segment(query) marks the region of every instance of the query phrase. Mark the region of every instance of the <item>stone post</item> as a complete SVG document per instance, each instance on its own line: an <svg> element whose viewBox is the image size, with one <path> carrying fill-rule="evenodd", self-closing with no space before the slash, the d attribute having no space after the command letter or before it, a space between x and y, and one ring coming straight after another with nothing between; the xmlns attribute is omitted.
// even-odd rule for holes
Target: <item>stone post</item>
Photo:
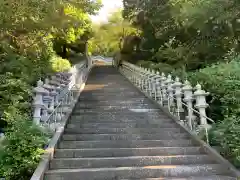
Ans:
<svg viewBox="0 0 240 180"><path fill-rule="evenodd" d="M160 89L158 89L159 87L158 88L159 85L160 73L157 71L155 74L154 80L153 83L153 88L154 92L153 90L154 98L154 100L157 101L157 96L158 98L157 94L158 95L157 91Z"/></svg>
<svg viewBox="0 0 240 180"><path fill-rule="evenodd" d="M187 109L188 115L186 117L187 122L188 126L192 131L193 129L193 123L196 119L196 118L193 113L193 89L189 81L186 80L184 84L184 87L182 89L184 93L184 103L185 101L187 105Z"/></svg>
<svg viewBox="0 0 240 180"><path fill-rule="evenodd" d="M175 91L174 94L176 98L177 104L177 114L180 119L181 119L181 113L185 112L184 111L182 105L182 83L181 83L179 78L177 77L176 76L175 81L172 86L173 87Z"/></svg>
<svg viewBox="0 0 240 180"><path fill-rule="evenodd" d="M196 92L195 90L194 95L196 98L196 102L195 107L199 110L200 116L200 129L202 128L206 129L204 128L210 128L210 127L207 122L206 115L206 109L208 106L208 104L206 102L206 96L210 95L209 94L209 93L204 91L204 90L201 89L201 85L199 84L197 84L196 87Z"/></svg>
<svg viewBox="0 0 240 180"><path fill-rule="evenodd" d="M35 95L33 105L34 109L33 116L33 122L36 124L40 124L41 116L42 116L41 112L44 107L43 98L43 96L48 94L47 89L46 91L43 87L43 83L40 79L37 83L37 87L35 87L33 91L34 91Z"/></svg>
<svg viewBox="0 0 240 180"><path fill-rule="evenodd" d="M141 71L141 88L144 92L145 80L146 73L144 68L142 68Z"/></svg>
<svg viewBox="0 0 240 180"><path fill-rule="evenodd" d="M172 87L173 79L172 81L172 76L169 74L166 81L167 87L167 91L168 101L168 105L169 111L173 103L173 91L174 91Z"/></svg>
<svg viewBox="0 0 240 180"><path fill-rule="evenodd" d="M138 66L136 78L136 83L137 87L139 87L140 89L141 85L140 82L141 84L141 68L139 67Z"/></svg>
<svg viewBox="0 0 240 180"><path fill-rule="evenodd" d="M162 104L161 101L161 77L159 72L157 72L157 75L155 81L155 101L160 102L160 104Z"/></svg>
<svg viewBox="0 0 240 180"><path fill-rule="evenodd" d="M47 77L44 82L45 82L43 86L43 88L45 88L49 93L49 104L47 106L50 108L48 110L52 112L54 109L54 105L55 105L54 101L55 97L55 93L52 93L52 90L53 92L55 88L49 84L49 80Z"/></svg>
<svg viewBox="0 0 240 180"><path fill-rule="evenodd" d="M150 97L152 97L153 87L154 80L155 74L153 70L150 70L148 78L148 91L147 91Z"/></svg>
<svg viewBox="0 0 240 180"><path fill-rule="evenodd" d="M165 105L168 101L167 94L167 86L166 81L167 79L164 73L162 73L160 81L161 81L161 91L162 101L162 105L165 106Z"/></svg>

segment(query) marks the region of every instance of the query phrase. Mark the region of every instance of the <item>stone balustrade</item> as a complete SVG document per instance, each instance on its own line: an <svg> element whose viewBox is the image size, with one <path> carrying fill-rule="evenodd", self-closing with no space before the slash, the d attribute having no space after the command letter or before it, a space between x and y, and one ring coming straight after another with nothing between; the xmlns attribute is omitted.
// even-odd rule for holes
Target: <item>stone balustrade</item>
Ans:
<svg viewBox="0 0 240 180"><path fill-rule="evenodd" d="M186 127L193 132L199 135L207 137L205 138L208 143L208 130L211 126L214 121L206 116L206 108L209 106L206 102L206 97L210 94L202 89L200 84L197 84L195 88L191 85L189 81L182 82L178 77L173 78L171 74L166 75L163 73L156 72L152 70L140 67L124 61L119 70L125 76L136 86L149 97L151 98L164 108L166 108L171 114L177 118L178 122Z"/></svg>
<svg viewBox="0 0 240 180"><path fill-rule="evenodd" d="M44 81L40 80L37 82L37 86L33 90L35 95L33 99L33 122L38 125L51 127L49 129L55 130L63 117L70 109L73 103L76 99L77 92L85 81L88 72L88 68L86 67L86 63L81 63L76 65L68 72L61 72L54 75L49 78L46 78Z"/></svg>

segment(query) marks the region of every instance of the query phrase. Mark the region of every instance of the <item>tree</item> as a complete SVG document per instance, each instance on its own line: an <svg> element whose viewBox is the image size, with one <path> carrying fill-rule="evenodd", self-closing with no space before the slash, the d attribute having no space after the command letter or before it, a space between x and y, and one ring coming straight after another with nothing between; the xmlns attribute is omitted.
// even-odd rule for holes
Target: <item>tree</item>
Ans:
<svg viewBox="0 0 240 180"><path fill-rule="evenodd" d="M135 23L132 23L142 30L142 39L144 39L142 47L146 50L155 52L155 56L149 58L153 61L167 63L177 68L184 65L187 70L194 70L216 62L224 57L230 51L239 52L239 44L238 40L239 36L239 25L238 21L239 17L239 2L232 0L218 2L217 0L195 0L187 1L183 0L177 1L173 0L157 1L152 0L148 1L138 1L139 3L132 1L124 0L124 5L125 18L129 19ZM172 60L172 56L174 53L176 57L174 63Z"/></svg>
<svg viewBox="0 0 240 180"><path fill-rule="evenodd" d="M110 16L107 23L103 23L99 25L95 25L94 37L91 39L89 43L90 49L89 49L92 54L101 54L105 56L113 56L115 53L124 49L124 39L129 36L137 36L140 34L137 30L137 29L132 27L132 25L128 21L123 19L122 15L122 11L123 10L119 9Z"/></svg>

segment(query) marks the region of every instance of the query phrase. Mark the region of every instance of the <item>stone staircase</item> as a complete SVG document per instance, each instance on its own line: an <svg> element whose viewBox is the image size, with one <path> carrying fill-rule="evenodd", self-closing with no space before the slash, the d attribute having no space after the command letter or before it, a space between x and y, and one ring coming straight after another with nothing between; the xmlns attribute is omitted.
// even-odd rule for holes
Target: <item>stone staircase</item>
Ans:
<svg viewBox="0 0 240 180"><path fill-rule="evenodd" d="M202 180L234 180L234 175L224 165L220 164L203 150L199 144L193 140L189 134L181 127L161 111L148 99L142 94L112 67L104 66L94 67L87 82L85 89L82 93L76 106L69 120L67 127L55 152L54 159L50 162L49 169L45 174L45 180L131 180L135 179L156 180L164 179L179 180L187 179Z"/></svg>

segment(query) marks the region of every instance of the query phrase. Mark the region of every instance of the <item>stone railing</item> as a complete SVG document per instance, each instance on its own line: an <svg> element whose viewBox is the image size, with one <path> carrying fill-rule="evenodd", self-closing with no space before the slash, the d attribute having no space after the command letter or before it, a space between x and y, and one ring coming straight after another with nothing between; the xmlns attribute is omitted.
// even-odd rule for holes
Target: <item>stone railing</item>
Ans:
<svg viewBox="0 0 240 180"><path fill-rule="evenodd" d="M126 77L146 95L152 99L165 109L172 115L177 119L178 123L181 124L194 133L201 136L209 144L208 131L214 121L206 116L206 108L209 106L206 102L206 97L210 94L201 89L201 85L197 84L195 88L192 87L189 81L181 82L178 77L173 78L171 74L166 75L163 73L161 74L158 72L137 66L127 62L123 62L119 70Z"/></svg>
<svg viewBox="0 0 240 180"><path fill-rule="evenodd" d="M79 91L83 83L85 82L88 71L85 61L76 65L68 72L56 73L58 74L54 75L49 79L48 78L43 81L39 80L37 83L37 87L34 88L35 97L33 103L33 122L38 125L46 127L46 126L55 132L59 124L68 111L70 111L72 107L75 103Z"/></svg>

